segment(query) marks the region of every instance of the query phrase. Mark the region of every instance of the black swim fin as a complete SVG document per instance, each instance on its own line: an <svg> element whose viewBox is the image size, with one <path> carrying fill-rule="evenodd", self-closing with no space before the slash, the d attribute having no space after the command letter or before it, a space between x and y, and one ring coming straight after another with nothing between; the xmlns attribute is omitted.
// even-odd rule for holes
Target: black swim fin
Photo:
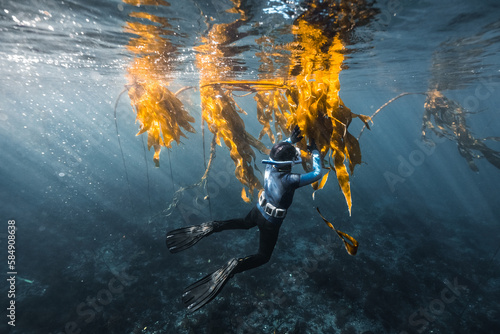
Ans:
<svg viewBox="0 0 500 334"><path fill-rule="evenodd" d="M193 312L199 309L208 303L217 296L227 282L234 274L239 261L237 259L233 258L223 267L203 278L185 289L182 298L183 302L189 312Z"/></svg>
<svg viewBox="0 0 500 334"><path fill-rule="evenodd" d="M174 230L167 233L166 238L166 244L169 249L170 253L176 253L186 249L192 246L204 237L212 233L214 228L214 222L208 222L200 225L190 226Z"/></svg>

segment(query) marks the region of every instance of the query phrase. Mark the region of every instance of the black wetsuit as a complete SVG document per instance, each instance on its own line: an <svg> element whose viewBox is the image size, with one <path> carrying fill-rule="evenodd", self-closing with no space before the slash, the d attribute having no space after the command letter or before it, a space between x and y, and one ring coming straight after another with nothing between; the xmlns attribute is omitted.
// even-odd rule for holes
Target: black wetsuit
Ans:
<svg viewBox="0 0 500 334"><path fill-rule="evenodd" d="M266 213L264 208L268 202L273 207L284 210L288 209L292 203L295 190L300 187L313 183L321 178L321 166L319 152L315 149L313 152L313 171L305 174L301 174L291 173L291 166L285 169L272 165L267 165L265 173L263 200L259 203L243 218L215 222L214 227L214 232L233 229L249 229L258 225L260 233L260 238L259 249L257 253L240 259L237 267L234 273L242 272L262 265L268 262L271 256L278 238L280 226L285 217L274 217Z"/></svg>

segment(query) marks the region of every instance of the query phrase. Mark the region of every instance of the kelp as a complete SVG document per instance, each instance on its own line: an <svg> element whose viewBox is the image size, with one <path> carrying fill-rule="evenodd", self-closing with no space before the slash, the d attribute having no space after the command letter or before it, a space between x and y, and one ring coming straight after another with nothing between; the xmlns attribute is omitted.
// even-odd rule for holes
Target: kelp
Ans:
<svg viewBox="0 0 500 334"><path fill-rule="evenodd" d="M258 139L261 141L266 134L273 144L283 140L283 134L288 135L289 133L285 114L290 112L288 102L285 96L278 89L273 91L269 91L257 92L254 97L257 104L257 118L263 129L260 131ZM274 130L272 127L271 123L274 123ZM276 133L277 137L273 134Z"/></svg>
<svg viewBox="0 0 500 334"><path fill-rule="evenodd" d="M339 96L340 85L339 74L342 69L344 46L338 34L330 36L320 29L317 19L321 17L329 22L337 20L331 15L323 15L310 15L310 21L314 16L315 22L310 23L304 19L297 20L292 28L292 33L297 36L296 42L289 45L289 51L294 61L290 64L287 78L276 78L272 80L265 78L258 81L230 80L224 81L216 71L210 71L210 79L202 85L202 104L204 119L210 124L216 124L218 119L225 126L226 144L231 149L231 157L235 160L238 179L252 191L261 185L254 181L253 171L250 164L255 157L247 150L248 146L236 143L234 139L243 137L248 143L262 151L251 136L251 141L244 138L249 136L239 122L234 121L241 119L236 113L236 105L226 91L231 90L244 90L255 93L254 97L257 103L257 118L262 127L257 142L267 135L273 144L288 135L291 127L298 124L307 140L299 144L303 157L307 156L306 141L314 138L323 157L330 157L327 161L330 168L335 170L339 185L344 195L350 212L352 203L349 179L349 172L352 174L356 165L361 163L361 151L357 139L347 131L352 119L359 117L367 127L370 117L353 113L344 104ZM220 45L229 42L227 38L205 44L205 54L210 53L212 63L214 55L220 54ZM272 70L273 63L264 52L258 53L268 70ZM325 173L324 178L312 185L316 191L325 185L329 174ZM230 117L220 117L220 111L225 109ZM219 62L218 73L224 73L225 69ZM210 61L198 61L205 69ZM310 167L305 160L304 167L307 171ZM337 26L337 31L343 31L344 27ZM217 35L212 31L209 35L213 38ZM213 96L218 96L217 101L213 101Z"/></svg>
<svg viewBox="0 0 500 334"><path fill-rule="evenodd" d="M479 170L474 160L484 158L495 167L500 169L500 151L493 150L483 142L490 141L500 141L500 137L496 137L492 136L484 138L476 138L467 125L467 116L473 113L468 111L457 102L448 98L440 91L436 89L430 89L427 93L422 93L404 92L389 100L374 112L370 117L372 119L384 108L396 100L407 95L422 95L427 96L424 105L424 112L422 118L422 140L426 143L432 146L436 144L429 137L428 132L430 131L438 137L443 137L449 140L456 142L459 153L466 161L471 170L478 172ZM359 140L363 132L363 126L357 139Z"/></svg>
<svg viewBox="0 0 500 334"><path fill-rule="evenodd" d="M249 13L242 0L232 0L234 6L226 11L238 16L233 22L216 24L207 17L207 33L196 48L196 65L200 74L199 91L201 99L202 119L214 136L212 143L209 163L199 184L205 185L215 152L215 144L227 146L235 167L235 176L243 185L241 196L245 201L251 201L255 190L261 189L260 180L255 176L256 164L255 150L268 154L269 150L262 142L268 139L272 143L284 140L293 126L299 125L305 138L298 145L302 152L304 170L311 170L306 144L313 138L321 152L323 168L327 169L322 179L312 185L315 191L323 188L333 170L350 212L352 205L350 178L356 166L362 162L359 140L349 133L349 126L354 118L359 118L364 124L361 134L378 112L400 97L411 94L422 94L426 96L422 130L423 139L428 140L428 131L456 142L460 153L466 160L472 170L477 171L476 159L485 158L495 167L500 168L500 153L488 147L485 142L491 140L500 141L500 137L476 138L466 125L467 111L456 102L445 97L436 86L425 93L403 93L390 100L370 116L353 113L341 100L339 74L345 68L344 61L345 47L353 35L354 28L368 22L377 12L367 1L337 1L313 0L305 1L302 6L305 10L290 28L295 41L279 46L271 36L261 36L255 41L262 48L254 54L260 62L259 77L255 80L241 80L236 74L245 68L243 61L236 57L250 49L237 42L253 33L253 28L248 27ZM149 13L131 12L130 17L141 22L126 22L125 31L136 36L130 39L127 49L136 56L128 69L128 93L140 126L138 135L147 132L149 149L153 146L155 164L159 167L159 155L162 147L171 147L173 142L180 144L181 138L194 131L194 120L177 95L170 90L169 74L174 70L177 47L166 37L173 34L167 19ZM252 95L256 105L256 112L248 113L239 106L236 98ZM244 117L256 117L261 127L256 138L246 130ZM164 0L123 0L127 4L165 6L170 5ZM340 233L339 237L349 240L349 236ZM174 203L179 200L180 193L176 192ZM325 219L328 226L335 228Z"/></svg>
<svg viewBox="0 0 500 334"><path fill-rule="evenodd" d="M380 107L370 116L370 119L373 123L373 118L386 107L398 99L404 96L417 94L415 95L428 95L425 93L419 93L407 92L403 92L405 93L401 93L393 98L392 98L385 103ZM366 128L365 124L360 131L359 136L358 134L357 140L359 141L363 133Z"/></svg>
<svg viewBox="0 0 500 334"><path fill-rule="evenodd" d="M147 132L148 136L147 145L149 149L154 148L154 155L153 159L156 166L159 167L159 158L161 147L170 148L173 141L179 144L181 137L186 137L185 132L196 132L190 123L194 123L194 118L185 110L182 102L167 87L169 83L166 75L171 72L173 67L171 57L177 49L166 36L173 34L166 19L155 15L139 12L132 12L129 17L147 20L152 24L145 24L137 22L126 22L125 31L138 36L130 39L127 48L131 53L137 55L133 62L128 68L128 94L132 105L136 112L136 119L140 125L140 129L137 135ZM169 5L162 1L128 1L124 2L136 5Z"/></svg>
<svg viewBox="0 0 500 334"><path fill-rule="evenodd" d="M362 159L358 140L348 132L348 128L354 118L359 118L367 127L371 117L353 113L339 97L340 86L339 75L343 68L345 43L355 27L366 23L377 12L365 1L328 1L310 0L305 3L306 11L290 26L295 42L277 46L272 38L264 36L256 41L264 48L256 54L261 62L261 74L257 80L239 80L234 75L244 66L235 56L249 49L235 42L251 34L252 30L246 29L242 33L239 28L247 23L249 16L242 0L232 0L234 7L226 11L238 15L234 22L215 24L207 18L207 34L201 38L201 44L196 47L196 65L200 74L199 90L201 99L202 120L213 134L216 143L227 147L235 166L235 176L243 184L242 197L247 202L253 198L254 192L262 187L255 173L256 160L255 149L268 155L269 149L262 143L266 136L273 144L289 136L289 129L296 125L300 127L305 138L299 145L304 159L308 157L306 142L314 139L321 152L323 168L334 170L350 212L352 205L349 177ZM148 132L148 148L155 148L154 160L157 166L161 147L171 147L172 142L180 143L180 138L186 136L186 132L194 132L192 125L194 119L184 108L182 102L168 88L167 74L173 69L171 58L176 52L176 48L165 36L171 35L170 26L165 19L147 13L132 13L131 17L150 21L154 24L128 23L124 30L139 37L131 39L127 49L139 56L129 68L129 96L137 114L137 120L140 124L139 134ZM252 95L256 102L256 113L247 114L236 102L236 91L243 91L243 96ZM257 138L246 130L244 117L255 115L262 128ZM312 185L315 190L323 188L328 180L329 170L321 180ZM164 2L126 0L132 4L159 4ZM271 74L276 62L279 66L279 75ZM307 158L303 166L307 171L311 168Z"/></svg>
<svg viewBox="0 0 500 334"><path fill-rule="evenodd" d="M424 106L425 110L422 119L422 139L431 144L435 144L428 139L429 131L437 136L456 142L459 153L466 161L472 171L479 172L475 160L484 158L495 167L500 169L500 152L492 149L486 145L486 141L500 141L500 137L477 138L467 125L467 121L473 113L467 110L459 103L446 97L442 91L461 89L473 84L478 78L477 73L484 70L481 57L485 51L482 44L483 40L482 35L452 39L442 43L435 50L432 57L431 76ZM488 95L494 91L488 86L484 87L488 89ZM478 90L477 85L474 93L478 96Z"/></svg>
<svg viewBox="0 0 500 334"><path fill-rule="evenodd" d="M323 32L324 36L330 39L338 35L344 42L349 42L355 28L366 24L381 11L373 6L374 1L358 0L310 0L303 3L305 10L300 16L298 20L306 21L313 24Z"/></svg>
<svg viewBox="0 0 500 334"><path fill-rule="evenodd" d="M290 52L289 46L280 47L276 45L275 39L268 36L264 36L255 40L261 49L256 55L259 59L259 82L263 82L270 83L274 80L274 85L262 90L255 92L254 98L256 102L257 114L257 118L262 127L258 139L262 140L266 135L273 144L283 140L285 136L289 136L289 131L285 114L290 112L289 104L284 92L287 88L286 82L288 77Z"/></svg>
<svg viewBox="0 0 500 334"><path fill-rule="evenodd" d="M484 158L495 167L500 169L500 152L490 148L483 142L489 140L500 141L500 137L476 138L468 128L466 121L468 112L458 103L446 97L439 90L429 90L424 106L425 110L423 117L422 134L423 141L428 141L427 132L431 131L439 137L444 137L457 143L457 147L460 154L467 162L471 170L478 172L479 170L474 160Z"/></svg>
<svg viewBox="0 0 500 334"><path fill-rule="evenodd" d="M207 86L200 89L202 98L202 115L207 124L209 129L216 137L217 144L221 146L221 139L229 149L231 158L235 164L235 175L239 181L249 189L250 195L255 190L261 187L259 179L255 176L252 164L255 159L255 154L252 148L252 144L258 147L261 145L253 136L246 132L244 122L238 114L238 112L243 112L230 96L228 93L218 86ZM250 201L243 187L242 194L242 198L246 201Z"/></svg>
<svg viewBox="0 0 500 334"><path fill-rule="evenodd" d="M332 39L328 39L318 27L300 19L295 26L293 31L298 37L298 42L301 47L292 53L295 59L300 63L301 71L294 79L286 93L290 108L290 113L285 114L288 126L295 124L299 125L305 137L310 139L314 139L323 157L330 157L329 166L335 170L338 182L346 200L350 213L352 204L349 178L346 163L349 167L349 171L353 174L355 165L361 163L361 152L357 139L348 132L348 128L353 118L359 117L367 127L370 117L353 113L345 106L339 95L340 87L339 75L342 69L342 64L344 59L342 42L337 35ZM326 182L327 174L323 180L312 185L316 190L321 189ZM300 146L305 151L305 142Z"/></svg>
<svg viewBox="0 0 500 334"><path fill-rule="evenodd" d="M163 0L121 0L124 2L131 5L136 6L144 5L159 6L170 6L170 5L167 1Z"/></svg>
<svg viewBox="0 0 500 334"><path fill-rule="evenodd" d="M359 244L357 240L348 234L338 230L334 227L332 223L327 220L321 213L318 207L316 207L316 209L319 214L328 227L335 231L344 244L345 248L349 255L355 256L357 252Z"/></svg>
<svg viewBox="0 0 500 334"><path fill-rule="evenodd" d="M152 146L155 152L153 160L158 168L159 164L159 156L162 146L170 148L172 140L179 144L181 137L186 137L181 128L189 132L195 132L194 128L189 124L194 122L194 118L187 113L183 106L182 102L170 91L157 82L136 82L129 88L129 97L136 110L137 119L140 124L140 130L137 135L147 132L148 136L147 146L149 150Z"/></svg>
<svg viewBox="0 0 500 334"><path fill-rule="evenodd" d="M241 50L227 46L243 36L238 35L238 29L247 19L245 12L241 6L240 1L233 0L235 6L230 12L240 14L240 18L230 23L212 25L207 36L202 39L203 44L196 47L197 55L196 64L200 72L200 91L202 110L202 117L209 129L216 137L216 141L219 146L223 141L230 152L230 156L235 165L235 176L248 190L250 197L243 187L242 192L242 198L248 202L252 196L254 190L261 188L260 180L255 176L252 164L255 164L255 154L251 146L265 150L265 146L246 131L244 122L239 114L245 113L237 104L232 95L232 91L225 88L222 83L232 75L234 63L231 58Z"/></svg>
<svg viewBox="0 0 500 334"><path fill-rule="evenodd" d="M210 147L210 154L209 161L206 167L205 171L203 175L198 182L187 186L182 186L173 193L173 198L171 202L167 208L163 210L152 219L157 218L162 216L167 217L171 215L173 211L178 205L181 199L184 192L190 189L200 187L207 190L207 186L208 176L212 166L216 153L216 139L214 135ZM206 198L208 199L209 197L207 194Z"/></svg>

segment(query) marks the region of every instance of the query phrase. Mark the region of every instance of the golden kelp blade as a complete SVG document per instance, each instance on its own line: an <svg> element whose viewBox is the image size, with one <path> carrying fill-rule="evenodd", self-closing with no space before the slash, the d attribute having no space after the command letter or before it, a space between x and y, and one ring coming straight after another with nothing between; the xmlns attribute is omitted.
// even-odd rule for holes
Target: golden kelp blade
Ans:
<svg viewBox="0 0 500 334"><path fill-rule="evenodd" d="M235 166L235 176L248 190L243 189L241 194L244 201L249 201L253 196L254 191L261 188L260 180L255 176L252 165L256 159L253 147L263 150L267 150L262 143L245 130L245 121L239 116L246 113L237 105L232 94L233 90L251 90L250 86L237 81L231 80L234 72L234 64L231 60L231 57L242 51L238 48L229 45L241 38L245 34L238 34L238 28L244 24L248 19L241 1L234 1L234 7L229 12L241 14L239 18L232 22L212 25L207 35L202 38L202 44L196 47L196 64L200 73L200 92L202 108L202 117L209 129L217 137L217 143L221 146L221 139L228 149ZM265 83L261 83L266 87Z"/></svg>
<svg viewBox="0 0 500 334"><path fill-rule="evenodd" d="M171 142L174 141L179 145L181 137L186 137L181 128L189 132L195 132L194 128L189 124L194 122L194 118L186 111L178 98L161 84L155 81L141 84L136 82L129 90L129 96L132 104L135 108L136 112L136 118L139 123L141 128L137 135L148 132L148 150L153 146L155 149L155 155L154 160L158 168L159 162L159 154L162 146L171 147Z"/></svg>
<svg viewBox="0 0 500 334"><path fill-rule="evenodd" d="M338 182L344 195L350 214L352 205L349 177L346 165L348 163L352 174L355 165L361 163L361 154L357 140L347 130L353 118L359 117L365 123L370 119L366 116L358 115L351 112L344 104L339 96L340 86L339 75L342 69L344 47L339 35L329 39L316 24L299 19L294 26L293 32L297 37L300 48L292 50L293 59L299 60L301 72L287 83L288 89L286 94L290 108L290 112L286 113L287 125L298 124L306 138L314 139L323 157L329 156L334 161L333 166L335 170ZM316 184L317 190L321 184Z"/></svg>
<svg viewBox="0 0 500 334"><path fill-rule="evenodd" d="M343 232L336 229L335 228L326 218L324 218L320 211L318 207L316 207L316 209L325 223L332 229L336 232L343 242L347 252L352 256L356 255L359 243L354 238L347 234Z"/></svg>
<svg viewBox="0 0 500 334"><path fill-rule="evenodd" d="M124 28L126 32L134 35L126 46L129 51L136 56L133 61L127 69L128 75L128 92L131 103L136 113L136 119L141 126L138 135L147 132L148 136L148 149L154 148L154 160L156 167L159 167L159 157L162 146L169 147L174 140L179 145L181 137L186 137L185 132L195 132L192 124L195 120L184 107L182 103L166 86L170 85L167 77L172 68L173 59L169 56L175 53L175 47L166 36L173 34L171 27L166 18L143 12L131 12L129 15L132 20L139 19L143 22L126 22ZM166 1L158 0L124 0L125 3L136 5L170 6Z"/></svg>
<svg viewBox="0 0 500 334"><path fill-rule="evenodd" d="M328 176L330 171L326 172L328 173L325 173L321 179L321 180L318 181L313 183L312 186L314 190L313 195L312 193L313 200L315 197L315 192L318 190L322 189L325 185L328 179Z"/></svg>
<svg viewBox="0 0 500 334"><path fill-rule="evenodd" d="M338 230L335 230L338 235L340 236L344 243L346 249L348 253L349 254L353 256L356 255L358 247L358 243L354 238L343 232ZM344 238L346 238L350 241L348 241Z"/></svg>
<svg viewBox="0 0 500 334"><path fill-rule="evenodd" d="M144 5L159 6L170 6L170 5L167 1L163 0L123 0L125 3L136 6Z"/></svg>
<svg viewBox="0 0 500 334"><path fill-rule="evenodd" d="M337 151L331 154L335 156L334 157L335 171L337 176L338 182L341 188L347 203L349 212L349 215L351 215L352 200L351 195L349 177L346 166L344 164L345 156L342 151Z"/></svg>
<svg viewBox="0 0 500 334"><path fill-rule="evenodd" d="M251 200L247 195L244 187L243 186L241 193L241 198L247 203L251 202Z"/></svg>
<svg viewBox="0 0 500 334"><path fill-rule="evenodd" d="M207 123L209 130L216 135L217 143L221 146L221 138L229 150L231 158L235 165L235 175L240 182L248 188L250 196L253 197L253 192L261 187L260 182L254 174L252 163L255 159L255 154L251 146L264 148L262 144L246 132L244 122L239 115L239 109L232 98L223 89L218 86L206 86L200 89L202 105L202 117ZM249 200L245 191L245 196L241 195L245 201Z"/></svg>

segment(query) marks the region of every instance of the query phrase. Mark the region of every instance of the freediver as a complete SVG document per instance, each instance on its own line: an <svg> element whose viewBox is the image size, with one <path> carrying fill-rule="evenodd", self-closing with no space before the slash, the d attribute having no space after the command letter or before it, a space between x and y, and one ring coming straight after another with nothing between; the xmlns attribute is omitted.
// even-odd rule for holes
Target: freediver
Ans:
<svg viewBox="0 0 500 334"><path fill-rule="evenodd" d="M319 152L313 139L310 140L310 145L306 147L312 155L313 170L305 174L292 173L292 166L302 162L300 152L294 145L303 139L299 126L295 126L290 137L286 140L275 144L271 149L269 159L261 161L266 165L264 180L264 188L257 203L245 218L241 218L222 221L213 221L174 230L167 233L166 243L171 253L176 253L191 247L204 237L216 232L234 229L248 229L258 226L260 233L259 253L242 258L233 258L226 265L186 288L182 296L183 302L189 311L193 312L199 309L216 297L228 280L236 274L263 265L269 261L277 240L280 227L292 202L295 190L306 185L313 183L321 178L321 161Z"/></svg>

